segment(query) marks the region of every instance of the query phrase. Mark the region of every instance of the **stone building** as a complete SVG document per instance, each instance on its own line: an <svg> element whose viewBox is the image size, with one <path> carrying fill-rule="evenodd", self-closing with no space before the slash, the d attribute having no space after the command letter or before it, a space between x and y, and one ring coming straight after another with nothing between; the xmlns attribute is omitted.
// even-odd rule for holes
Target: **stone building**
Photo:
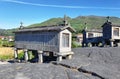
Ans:
<svg viewBox="0 0 120 79"><path fill-rule="evenodd" d="M102 42L102 30L100 29L84 29L83 32L83 40L82 45L83 47L92 46L98 46L98 44Z"/></svg>
<svg viewBox="0 0 120 79"><path fill-rule="evenodd" d="M108 20L109 21L105 22L102 26L103 30L103 38L104 42L103 40L105 46L105 44L112 46L112 47L115 46L120 46L120 25L113 24L113 23Z"/></svg>
<svg viewBox="0 0 120 79"><path fill-rule="evenodd" d="M83 35L84 34L80 33L78 34L77 34L72 37L73 39L77 44L78 45L80 45L81 47L83 39Z"/></svg>
<svg viewBox="0 0 120 79"><path fill-rule="evenodd" d="M87 30L89 29L84 29L83 32L83 45L82 43L83 47L90 45L89 44L91 45L89 46L98 46L99 42L100 44L101 42L102 46L112 46L110 47L116 46L120 46L120 25L117 25L113 23L109 20L109 17L107 17L107 21L102 25L102 30L98 29L100 30L94 29L89 30L91 29Z"/></svg>
<svg viewBox="0 0 120 79"><path fill-rule="evenodd" d="M5 39L5 36L0 36L0 39L3 40Z"/></svg>
<svg viewBox="0 0 120 79"><path fill-rule="evenodd" d="M24 58L27 63L28 59L28 51L31 50L33 51L36 50L38 54L38 60L39 62L43 62L43 55L45 52L49 52L49 55L52 56L56 56L58 61L61 61L62 59L62 57L67 57L65 58L71 59L73 52L71 50L71 41L72 33L70 33L76 31L70 26L71 25L67 23L66 19L64 19L64 24L52 26L35 27L33 28L23 28L21 24L20 28L21 26L22 28L17 31L13 32L15 33L15 50L14 55L15 53L15 58L17 58L18 54L17 50L18 51L20 49L24 50L24 57L26 58Z"/></svg>

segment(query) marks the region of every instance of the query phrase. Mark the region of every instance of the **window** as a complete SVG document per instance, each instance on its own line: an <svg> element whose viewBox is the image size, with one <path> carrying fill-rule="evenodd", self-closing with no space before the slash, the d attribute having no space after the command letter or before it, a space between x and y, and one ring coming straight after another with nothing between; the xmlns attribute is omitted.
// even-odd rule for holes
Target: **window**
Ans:
<svg viewBox="0 0 120 79"><path fill-rule="evenodd" d="M88 38L92 38L93 37L93 33L88 33Z"/></svg>
<svg viewBox="0 0 120 79"><path fill-rule="evenodd" d="M113 33L114 36L119 36L119 28L114 28Z"/></svg>
<svg viewBox="0 0 120 79"><path fill-rule="evenodd" d="M65 33L63 33L62 38L62 46L65 47L69 47L69 34Z"/></svg>

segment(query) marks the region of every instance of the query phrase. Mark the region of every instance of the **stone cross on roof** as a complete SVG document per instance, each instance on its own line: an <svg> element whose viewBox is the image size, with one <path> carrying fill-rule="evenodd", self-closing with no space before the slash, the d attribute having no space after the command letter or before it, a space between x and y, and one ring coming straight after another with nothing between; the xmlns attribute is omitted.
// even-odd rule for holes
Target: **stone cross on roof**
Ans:
<svg viewBox="0 0 120 79"><path fill-rule="evenodd" d="M65 26L68 25L67 18L65 14L64 17L64 21L63 21Z"/></svg>
<svg viewBox="0 0 120 79"><path fill-rule="evenodd" d="M20 22L20 24L21 24L19 29L23 29L23 22Z"/></svg>
<svg viewBox="0 0 120 79"><path fill-rule="evenodd" d="M111 24L113 23L110 21L110 17L109 16L105 18L107 18L107 19L106 23Z"/></svg>
<svg viewBox="0 0 120 79"><path fill-rule="evenodd" d="M107 18L107 22L110 22L110 17L109 16L105 17Z"/></svg>
<svg viewBox="0 0 120 79"><path fill-rule="evenodd" d="M85 25L84 30L87 30L87 23L85 21Z"/></svg>
<svg viewBox="0 0 120 79"><path fill-rule="evenodd" d="M23 22L20 22L21 26L23 26Z"/></svg>

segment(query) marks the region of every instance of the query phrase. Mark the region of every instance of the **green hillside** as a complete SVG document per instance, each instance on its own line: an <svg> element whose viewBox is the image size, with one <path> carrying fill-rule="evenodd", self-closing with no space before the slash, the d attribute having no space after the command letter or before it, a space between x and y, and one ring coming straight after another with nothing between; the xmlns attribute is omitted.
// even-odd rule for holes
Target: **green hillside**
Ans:
<svg viewBox="0 0 120 79"><path fill-rule="evenodd" d="M71 25L75 30L76 28L77 32L81 32L82 28L83 30L86 25L87 27L88 28L101 28L102 24L107 20L106 17L100 16L96 16L92 15L90 16L79 16L75 18L73 18L67 17L68 23L69 21ZM43 26L52 25L56 25L62 23L63 19L64 18L53 18L51 19L50 19L44 22L40 23L33 24L28 27L31 27ZM116 17L110 17L110 21L114 23L115 24L120 25L120 18ZM86 22L88 24L85 25Z"/></svg>
<svg viewBox="0 0 120 79"><path fill-rule="evenodd" d="M0 29L0 36L13 36L14 35L13 32L14 31L18 29Z"/></svg>
<svg viewBox="0 0 120 79"><path fill-rule="evenodd" d="M71 18L67 16L68 23L69 21L71 25L74 29L76 29L77 32L81 32L82 30L82 28L83 30L86 25L87 27L88 28L101 28L101 25L107 20L106 17L100 16L96 16L93 15L89 16L79 16L75 18ZM27 26L28 27L35 27L44 26L57 25L61 24L63 22L63 18L59 17L57 18L52 18L46 21L41 23L37 23ZM12 31L16 29L4 30L5 29L0 29L0 35L13 35L12 32ZM120 18L116 17L114 17L110 16L110 21L114 23L115 24L120 25ZM85 25L86 22L88 24Z"/></svg>

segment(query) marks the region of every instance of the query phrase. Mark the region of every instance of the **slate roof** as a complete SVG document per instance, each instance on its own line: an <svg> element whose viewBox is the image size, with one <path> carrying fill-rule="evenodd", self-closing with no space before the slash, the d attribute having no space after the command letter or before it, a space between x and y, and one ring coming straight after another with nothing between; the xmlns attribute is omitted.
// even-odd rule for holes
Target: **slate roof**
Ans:
<svg viewBox="0 0 120 79"><path fill-rule="evenodd" d="M101 34L102 30L103 29L87 29L84 31L89 32L100 32Z"/></svg>
<svg viewBox="0 0 120 79"><path fill-rule="evenodd" d="M41 31L61 31L67 29L71 31L71 32L75 32L75 30L71 27L69 25L65 26L62 25L58 26L43 26L39 27L27 28L19 29L19 30L14 32L14 33L21 32L28 32Z"/></svg>

